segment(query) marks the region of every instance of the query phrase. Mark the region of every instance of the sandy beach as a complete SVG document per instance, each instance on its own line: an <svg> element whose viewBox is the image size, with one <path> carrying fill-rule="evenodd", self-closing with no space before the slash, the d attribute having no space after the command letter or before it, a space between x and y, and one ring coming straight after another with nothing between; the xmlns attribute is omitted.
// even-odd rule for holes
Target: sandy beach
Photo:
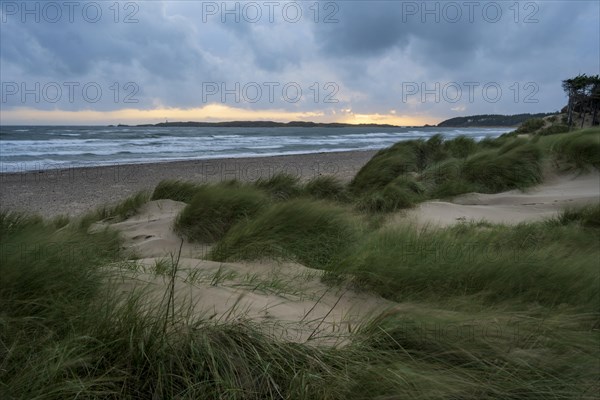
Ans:
<svg viewBox="0 0 600 400"><path fill-rule="evenodd" d="M132 164L82 168L54 169L42 169L31 172L22 172L13 166L3 166L0 176L0 209L34 212L46 217L50 217L63 214L75 216L101 205L115 203L142 190L151 190L163 179L178 179L199 182L216 182L224 180L237 179L243 181L254 181L260 178L268 178L276 173L283 172L308 180L318 175L333 175L345 181L350 180L363 165L374 155L376 151L360 151L356 152L338 152L264 157L197 160L147 164Z"/></svg>
<svg viewBox="0 0 600 400"><path fill-rule="evenodd" d="M152 190L161 180L176 179L198 182L215 182L233 179L244 181L253 181L283 172L296 176L305 181L320 175L332 175L347 183L376 152L372 151L355 152L339 152L248 158L213 159L143 164L130 164L83 168L54 169L20 172L4 168L0 176L0 209L33 212L45 217L61 215L78 216L98 206L116 203L142 190ZM460 196L450 201L426 201L407 213L401 213L389 220L392 224L407 216L419 225L428 224L447 226L461 221L485 221L511 224L550 217L566 207L597 203L600 192L600 177L597 172L584 174L569 173L549 176L545 182L524 192L517 190L494 194L471 194Z"/></svg>

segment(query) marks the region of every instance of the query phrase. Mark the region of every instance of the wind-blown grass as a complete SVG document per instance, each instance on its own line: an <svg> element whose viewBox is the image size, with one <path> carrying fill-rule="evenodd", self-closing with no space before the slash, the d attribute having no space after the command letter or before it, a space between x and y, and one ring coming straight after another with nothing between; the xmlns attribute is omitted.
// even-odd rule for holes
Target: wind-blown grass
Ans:
<svg viewBox="0 0 600 400"><path fill-rule="evenodd" d="M408 176L399 176L387 185L381 190L373 192L363 196L357 203L357 209L369 212L390 212L402 209L413 207L418 201L422 199L426 189L412 178Z"/></svg>
<svg viewBox="0 0 600 400"><path fill-rule="evenodd" d="M459 158L465 158L472 154L478 150L477 142L473 139L465 136L458 136L458 137L448 140L443 143L444 148L448 151L450 157Z"/></svg>
<svg viewBox="0 0 600 400"><path fill-rule="evenodd" d="M124 220L136 214L142 206L148 202L150 198L149 192L141 191L112 206L102 206L86 214L79 219L80 226L83 228L89 227L92 223L111 218L120 221Z"/></svg>
<svg viewBox="0 0 600 400"><path fill-rule="evenodd" d="M545 124L544 120L541 118L532 118L523 122L515 132L518 134L523 134L532 133L538 130L544 126Z"/></svg>
<svg viewBox="0 0 600 400"><path fill-rule="evenodd" d="M249 186L231 187L219 185L199 187L194 196L177 218L175 225L175 230L192 241L214 242L219 239L237 222L250 217L256 214L268 205L270 198L261 191Z"/></svg>
<svg viewBox="0 0 600 400"><path fill-rule="evenodd" d="M459 137L445 142L437 135L426 141L421 140L400 142L377 153L358 173L350 184L350 189L358 200L358 208L366 211L387 212L410 207L421 201L433 198L450 197L473 191L494 192L518 188L522 189L540 183L543 177L542 171L543 152L537 145L524 138L506 138L490 140L478 144L471 139L464 137ZM414 181L421 184L422 190L408 190L397 182Z"/></svg>
<svg viewBox="0 0 600 400"><path fill-rule="evenodd" d="M541 183L543 179L542 166L542 151L536 146L528 143L520 144L517 139L496 151L479 152L466 160L461 173L467 181L476 184L484 190L493 193L517 188L522 189Z"/></svg>
<svg viewBox="0 0 600 400"><path fill-rule="evenodd" d="M586 170L590 168L600 169L600 128L593 128L564 134L547 137L540 139L540 143L549 147L549 150L558 161L564 162L581 170Z"/></svg>
<svg viewBox="0 0 600 400"><path fill-rule="evenodd" d="M54 399L73 398L180 398L208 399L269 398L347 398L352 395L348 383L364 375L361 365L362 357L354 357L352 352L340 352L278 341L260 332L250 323L216 323L191 318L181 306L165 331L165 304L150 305L141 291L124 297L103 284L111 270L101 267L119 257L117 234L106 230L92 235L74 226L60 231L38 219L5 213L0 216L1 236L3 241L0 288L0 395L2 399L22 398ZM391 375L382 370L375 376ZM32 247L25 252L24 245Z"/></svg>
<svg viewBox="0 0 600 400"><path fill-rule="evenodd" d="M566 225L574 223L577 223L584 227L595 228L600 228L600 202L599 204L586 206L578 208L569 208L563 211L556 217L550 220L550 224L562 225Z"/></svg>
<svg viewBox="0 0 600 400"><path fill-rule="evenodd" d="M305 184L304 188L304 192L309 196L317 199L321 199L337 201L347 201L349 198L345 185L335 177L331 176L320 176L312 179Z"/></svg>
<svg viewBox="0 0 600 400"><path fill-rule="evenodd" d="M302 193L302 189L299 183L299 177L284 173L279 173L267 178L260 178L254 183L256 187L265 191L271 195L275 200L284 200L299 196Z"/></svg>
<svg viewBox="0 0 600 400"><path fill-rule="evenodd" d="M538 302L552 307L563 303L581 306L593 312L600 300L600 277L597 272L597 261L600 256L600 249L596 246L600 238L600 232L596 230L587 232L575 226L557 226L551 223L540 223L522 224L513 228L494 226L482 229L476 225L464 225L443 229L426 229L419 231L409 226L389 228L374 232L349 252L343 262L339 263L337 271L356 277L358 283L367 287L388 298L396 300L441 300L463 295L476 295L491 301L515 301Z"/></svg>
<svg viewBox="0 0 600 400"><path fill-rule="evenodd" d="M552 135L565 133L569 132L570 128L569 129L568 125L562 124L556 124L539 130L536 134L542 136Z"/></svg>
<svg viewBox="0 0 600 400"><path fill-rule="evenodd" d="M189 203L197 192L201 187L201 185L192 182L188 182L177 180L163 180L155 188L152 195L152 200L167 199Z"/></svg>
<svg viewBox="0 0 600 400"><path fill-rule="evenodd" d="M427 197L432 198L445 198L479 190L478 185L467 180L463 174L464 160L460 160L455 158L450 158L430 166L421 174L421 181L426 189Z"/></svg>
<svg viewBox="0 0 600 400"><path fill-rule="evenodd" d="M362 194L376 191L384 187L399 176L407 173L416 171L417 167L417 160L413 142L399 142L389 148L381 150L360 170L350 183L350 189L352 192Z"/></svg>
<svg viewBox="0 0 600 400"><path fill-rule="evenodd" d="M589 326L594 323L594 318L584 314L539 314L535 316L523 314L484 311L471 313L452 312L442 313L431 310L419 310L405 313L382 315L364 327L361 333L368 348L395 353L401 363L391 363L390 368L400 368L398 372L415 390L402 392L401 398L413 398L508 399L529 399L594 398L595 379L594 372L598 354L597 350L587 353L597 341ZM364 390L377 389L378 381L366 384ZM427 378L433 379L427 389L421 386ZM423 376L420 367L428 370ZM578 365L574 369L567 365Z"/></svg>
<svg viewBox="0 0 600 400"><path fill-rule="evenodd" d="M360 222L343 208L323 202L303 199L297 199L274 205L255 217L234 226L210 252L209 258L217 261L246 260L253 260L265 258L288 259L295 260L307 266L318 268L325 268L334 260L337 254L357 240L360 234Z"/></svg>
<svg viewBox="0 0 600 400"><path fill-rule="evenodd" d="M67 285L77 282L85 285L85 279L80 278L108 260L116 259L119 255L119 242L116 233L105 230L100 231L94 235L82 234L81 230L75 227L67 229L56 227L52 222L48 223L39 217L29 217L22 214L7 212L1 212L0 217L0 236L3 246L2 259L7 266L6 273L15 273L10 277L3 273L3 290L7 290L9 282L13 284L21 284L18 277L27 276L27 284L32 283L31 278L39 279L39 286L48 286L47 292L53 292L53 285ZM35 294L44 299L46 289L29 287L25 285L16 287L10 296L26 296ZM41 279L45 274L46 278L49 273L60 274L67 282L62 279ZM17 270L8 267L12 265L21 265ZM39 274L32 273L34 270L43 273ZM81 265L90 266L82 269ZM39 304L45 307L48 304Z"/></svg>
<svg viewBox="0 0 600 400"><path fill-rule="evenodd" d="M367 290L399 302L390 311L354 325L344 346L326 347L315 342L291 343L267 334L267 319L258 323L240 318L218 321L191 315L191 305L154 301L142 290L122 295L122 278L115 264L123 261L119 236L107 229L87 230L91 223L101 219L130 217L148 198L141 194L115 206L99 209L76 223L66 217L50 221L32 215L0 212L0 399L108 398L113 399L367 399L597 399L599 301L600 205L567 210L548 221L517 225L465 224L443 229L369 226L348 206L293 196L314 196L339 201L340 183L320 178L302 187L297 181L279 177L256 186L233 183L205 186L176 182L160 183L153 197L189 201L189 228L210 230L213 239L221 238L210 254L216 260L289 259L351 279L356 290ZM582 169L596 166L598 129L573 134L538 137L536 142L508 137L477 145L462 139L450 144L439 140L406 142L378 154L377 159L354 180L351 190L358 201L369 195L387 193L394 202L379 209L396 209L436 195L453 195L471 189L493 191L537 183L541 154ZM177 262L158 261L155 270L166 275L176 270ZM408 202L399 204L400 192L407 196ZM213 282L226 278L215 274Z"/></svg>
<svg viewBox="0 0 600 400"><path fill-rule="evenodd" d="M582 265L562 269L563 285L555 285L557 263L538 272L539 296L533 296L532 267L522 271L524 282L520 289L507 277L518 271L516 266L506 265L498 271L488 268L469 277L459 270L444 271L431 264L432 256L413 257L413 266L390 274L387 280L397 283L398 274L405 273L403 289L408 299L438 291L446 310L432 303L404 303L401 309L376 316L358 326L345 347L332 347L286 342L270 336L249 320L216 322L193 317L183 303L167 318L167 304L149 302L142 291L118 295L119 288L106 287L107 277L116 273L104 265L119 258L117 235L107 230L90 234L72 225L60 230L38 218L5 213L0 217L1 239L12 247L22 249L24 244L68 245L76 252L40 252L29 257L20 252L2 252L0 299L0 397L50 399L81 398L306 399L408 398L413 399L503 399L594 398L599 351L593 327L599 316L578 309L589 309L585 302L590 282ZM592 248L594 237L570 223L544 233L543 226L496 227L491 232L508 240L502 249L530 234L541 232L539 252L545 251L559 236L568 238L558 251L572 248L565 258L581 261L582 250ZM453 295L464 296L452 286L462 279L466 289L482 283L482 278L492 279L486 289L508 290L502 295L504 302L529 297L545 302L582 301L578 306L541 307L533 303L525 312L515 301L506 307L493 308L472 297L470 306L459 306ZM463 226L445 233L466 243L480 228ZM378 249L367 246L383 260L397 256L398 241ZM381 264L372 264L370 270L378 273ZM427 285L420 275L429 275L432 281ZM448 268L467 259L459 256ZM374 258L364 257L361 261L370 262ZM553 284L557 293L550 295Z"/></svg>

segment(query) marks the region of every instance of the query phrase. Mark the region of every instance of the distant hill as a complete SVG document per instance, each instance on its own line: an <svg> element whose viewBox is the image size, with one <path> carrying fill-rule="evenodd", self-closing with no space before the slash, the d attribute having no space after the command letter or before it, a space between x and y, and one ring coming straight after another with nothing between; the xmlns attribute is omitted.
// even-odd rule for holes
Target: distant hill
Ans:
<svg viewBox="0 0 600 400"><path fill-rule="evenodd" d="M487 115L480 115L461 117L457 117L446 120L436 125L439 127L508 127L517 126L529 119L534 118L544 118L544 117L556 114L557 113L540 113L536 114L499 115L495 114Z"/></svg>
<svg viewBox="0 0 600 400"><path fill-rule="evenodd" d="M135 125L138 127L147 127L151 126L158 127L255 127L259 128L282 127L329 127L333 128L352 127L399 127L395 125L385 124L357 124L335 123L321 123L298 121L294 121L285 123L270 121L242 121L220 122L190 122L168 122L152 124ZM128 126L126 125L118 125L121 126Z"/></svg>

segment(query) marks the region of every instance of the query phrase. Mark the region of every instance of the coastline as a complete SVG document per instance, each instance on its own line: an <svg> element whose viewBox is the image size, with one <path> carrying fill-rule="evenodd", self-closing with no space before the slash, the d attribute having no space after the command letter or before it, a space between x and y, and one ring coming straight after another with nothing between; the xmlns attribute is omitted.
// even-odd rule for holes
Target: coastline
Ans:
<svg viewBox="0 0 600 400"><path fill-rule="evenodd" d="M378 151L374 150L331 152L259 157L207 159L136 164L117 164L109 166L83 167L0 173L0 210L33 212L44 217L52 217L60 215L76 216L102 205L118 202L142 190L152 190L163 179L177 179L198 182L215 182L232 179L243 181L253 181L261 178L267 178L279 172L284 172L296 176L305 181L320 175L333 175L343 181L349 181L358 171Z"/></svg>

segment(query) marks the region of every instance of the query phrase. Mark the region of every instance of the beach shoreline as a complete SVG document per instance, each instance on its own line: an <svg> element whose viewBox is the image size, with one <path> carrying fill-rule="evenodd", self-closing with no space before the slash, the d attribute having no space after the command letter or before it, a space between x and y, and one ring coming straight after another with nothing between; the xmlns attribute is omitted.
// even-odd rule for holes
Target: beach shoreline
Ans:
<svg viewBox="0 0 600 400"><path fill-rule="evenodd" d="M267 178L281 172L291 174L305 181L320 175L331 175L348 182L358 171L378 151L372 150L357 151L329 152L259 157L200 159L191 160L133 164L115 164L107 166L56 168L20 172L16 169L2 168L0 175L0 210L33 212L47 218L62 215L77 216L102 205L116 203L140 191L146 190L151 191L161 181L167 179L178 179L202 183L215 182L233 179L244 181L254 181L260 178Z"/></svg>

